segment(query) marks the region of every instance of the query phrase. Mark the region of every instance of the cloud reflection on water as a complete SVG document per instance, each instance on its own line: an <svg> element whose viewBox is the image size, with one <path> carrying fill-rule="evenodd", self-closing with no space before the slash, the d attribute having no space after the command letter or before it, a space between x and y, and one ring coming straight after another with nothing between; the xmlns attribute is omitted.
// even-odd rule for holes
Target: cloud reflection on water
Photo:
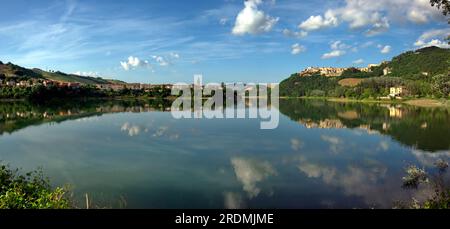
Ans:
<svg viewBox="0 0 450 229"><path fill-rule="evenodd" d="M253 198L259 195L261 188L257 187L257 183L261 182L271 176L277 175L277 172L268 161L260 161L251 159L247 159L235 157L230 160L232 164L238 181L242 183L244 192L247 192L249 198Z"/></svg>

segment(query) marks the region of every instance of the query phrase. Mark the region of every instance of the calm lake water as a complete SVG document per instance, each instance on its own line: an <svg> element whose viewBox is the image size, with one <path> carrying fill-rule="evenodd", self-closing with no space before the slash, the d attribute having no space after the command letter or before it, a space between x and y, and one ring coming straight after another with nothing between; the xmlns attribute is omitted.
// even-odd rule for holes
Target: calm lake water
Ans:
<svg viewBox="0 0 450 229"><path fill-rule="evenodd" d="M401 188L405 165L415 164L432 171L434 162L439 158L450 160L450 110L442 108L420 108L402 105L343 103L336 103L317 100L281 100L280 105L280 123L278 129L261 131L259 119L187 119L175 120L169 111L171 103L166 101L130 102L119 101L109 102L94 101L72 104L34 105L26 103L0 103L0 160L27 171L41 167L54 185L70 184L75 198L82 202L87 192L92 202L98 206L118 208L261 208L391 208L394 201L421 197L432 191L426 187L416 191Z"/></svg>

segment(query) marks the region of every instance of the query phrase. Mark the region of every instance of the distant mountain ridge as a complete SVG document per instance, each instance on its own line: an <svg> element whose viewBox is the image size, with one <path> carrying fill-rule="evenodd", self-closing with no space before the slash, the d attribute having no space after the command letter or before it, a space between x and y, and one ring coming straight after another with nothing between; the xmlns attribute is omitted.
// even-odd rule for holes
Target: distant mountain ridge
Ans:
<svg viewBox="0 0 450 229"><path fill-rule="evenodd" d="M17 80L42 79L61 82L66 83L94 84L125 84L125 82L117 80L104 79L99 77L80 76L73 74L69 74L58 71L54 72L45 71L37 68L32 69L28 69L11 63L4 63L0 61L0 78L12 79Z"/></svg>

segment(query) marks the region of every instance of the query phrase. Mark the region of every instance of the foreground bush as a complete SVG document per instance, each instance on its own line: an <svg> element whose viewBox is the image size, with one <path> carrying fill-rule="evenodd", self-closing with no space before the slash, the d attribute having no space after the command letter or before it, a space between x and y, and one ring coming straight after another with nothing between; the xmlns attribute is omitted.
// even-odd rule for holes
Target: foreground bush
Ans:
<svg viewBox="0 0 450 229"><path fill-rule="evenodd" d="M19 169L13 170L8 166L4 165L0 165L0 209L64 209L70 207L69 201L66 196L66 189L61 188L52 189L47 178L45 178L41 170L30 172L23 175L19 174Z"/></svg>
<svg viewBox="0 0 450 229"><path fill-rule="evenodd" d="M445 174L449 166L448 162L444 161L440 159L441 160L436 161L435 165L438 170L437 174L430 175L426 171L415 166L408 166L405 171L407 175L403 179L403 187L417 189L419 185L431 185L434 191L434 193L424 201L421 202L413 198L411 202L400 202L395 204L395 208L420 209L450 209L450 186L446 183Z"/></svg>

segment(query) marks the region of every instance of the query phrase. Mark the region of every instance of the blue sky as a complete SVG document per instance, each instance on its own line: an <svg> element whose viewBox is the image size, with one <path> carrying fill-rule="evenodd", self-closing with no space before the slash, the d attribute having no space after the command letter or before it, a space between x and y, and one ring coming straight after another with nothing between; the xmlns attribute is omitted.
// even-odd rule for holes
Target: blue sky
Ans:
<svg viewBox="0 0 450 229"><path fill-rule="evenodd" d="M205 82L278 82L295 72L309 66L362 66L387 60L400 53L433 44L448 48L443 39L450 31L445 18L425 0L339 0L335 1L263 0L202 0L193 1L165 0L96 1L80 0L26 0L3 1L0 10L0 61L11 62L24 66L118 79L130 82L159 83L192 82L193 74L203 74Z"/></svg>

